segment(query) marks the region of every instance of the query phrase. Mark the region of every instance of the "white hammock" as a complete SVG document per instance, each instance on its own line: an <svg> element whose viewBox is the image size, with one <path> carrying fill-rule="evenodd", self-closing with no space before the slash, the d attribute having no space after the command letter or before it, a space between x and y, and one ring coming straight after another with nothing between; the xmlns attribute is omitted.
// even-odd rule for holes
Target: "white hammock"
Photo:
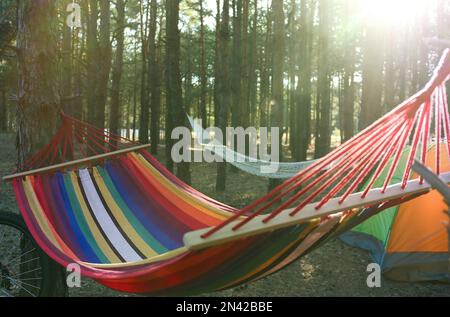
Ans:
<svg viewBox="0 0 450 317"><path fill-rule="evenodd" d="M287 179L297 174L297 173L316 161L314 160L299 162L274 162L258 159L244 155L225 146L216 139L202 139L202 136L207 136L209 135L196 120L189 116L187 116L194 132L194 138L196 142L200 146L203 151L207 150L212 152L234 166L241 170L251 174L263 177L282 179ZM273 167L275 163L277 167L276 171L272 171L271 166Z"/></svg>

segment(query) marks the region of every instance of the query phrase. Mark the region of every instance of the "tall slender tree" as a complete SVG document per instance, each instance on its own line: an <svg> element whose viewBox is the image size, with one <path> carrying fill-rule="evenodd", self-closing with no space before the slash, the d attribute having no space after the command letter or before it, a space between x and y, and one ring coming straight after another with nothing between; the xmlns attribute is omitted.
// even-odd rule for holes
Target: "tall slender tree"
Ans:
<svg viewBox="0 0 450 317"><path fill-rule="evenodd" d="M6 94L6 90L4 89L0 89L0 132L3 133L7 131L8 127L8 122L7 107Z"/></svg>
<svg viewBox="0 0 450 317"><path fill-rule="evenodd" d="M181 79L180 68L180 32L178 27L179 17L179 6L180 0L174 0L166 2L166 90L167 110L166 123L166 151L167 167L173 171L174 163L171 156L171 152L173 141L171 138L171 133L174 128L186 125L185 112L183 104ZM177 164L176 175L187 183L190 183L190 167L188 162L182 162Z"/></svg>
<svg viewBox="0 0 450 317"><path fill-rule="evenodd" d="M137 73L138 63L137 42L136 40L134 44L133 59L133 70L134 74L133 87L133 100L132 131L132 141L136 140L137 117L137 105L138 83L138 78Z"/></svg>
<svg viewBox="0 0 450 317"><path fill-rule="evenodd" d="M161 103L161 77L159 50L158 40L156 35L157 27L157 12L158 8L157 4L157 0L152 0L150 6L150 19L148 43L149 43L149 52L148 56L149 62L148 80L150 92L151 124L150 128L151 134L151 153L156 154L158 150L159 138L159 123Z"/></svg>
<svg viewBox="0 0 450 317"><path fill-rule="evenodd" d="M329 0L319 0L319 47L318 68L317 91L317 125L315 151L315 157L317 158L327 154L330 148L331 134L331 91L330 87L331 83L330 64L329 48L330 42L330 33L331 5L333 2Z"/></svg>
<svg viewBox="0 0 450 317"><path fill-rule="evenodd" d="M62 32L61 55L61 89L61 93L64 99L65 103L70 103L72 92L72 37L72 32L71 28L66 23L62 23ZM65 0L63 3L64 7L68 6L69 0ZM70 109L71 115L73 109Z"/></svg>
<svg viewBox="0 0 450 317"><path fill-rule="evenodd" d="M123 68L124 40L124 34L126 23L125 8L126 4L126 0L116 0L117 19L116 36L116 42L115 59L112 71L111 103L110 112L110 118L109 127L111 132L116 134L120 134L119 127L120 119L121 97L121 84Z"/></svg>
<svg viewBox="0 0 450 317"><path fill-rule="evenodd" d="M87 14L83 14L81 28L79 28L72 30L72 55L71 53L72 61L72 71L73 75L72 90L73 97L71 105L72 109L71 113L75 118L82 119L84 111L84 103L85 99L83 96L86 90L84 85L86 73L89 68L89 64L84 63L86 54L86 31L89 15ZM88 10L84 11L88 13Z"/></svg>
<svg viewBox="0 0 450 317"><path fill-rule="evenodd" d="M242 0L232 0L233 10L233 16L232 23L233 35L232 44L231 71L231 88L232 94L231 117L231 123L233 127L237 127L241 125L241 109L240 104L242 88L241 87L241 70L243 61L242 60Z"/></svg>
<svg viewBox="0 0 450 317"><path fill-rule="evenodd" d="M98 77L98 69L99 65L97 63L98 59L97 55L98 49L98 40L97 36L98 30L98 17L99 13L98 8L98 1L94 0L89 0L82 3L84 13L83 15L87 16L86 41L86 49L87 79L85 84L87 95L87 120L92 123L95 123L96 115L95 117L96 109L96 93L99 85L97 75Z"/></svg>
<svg viewBox="0 0 450 317"><path fill-rule="evenodd" d="M203 128L206 128L207 122L207 84L206 61L205 35L204 7L204 0L199 0L200 8L199 7L200 29L200 52L201 50L200 57L200 84L201 88L200 95L200 108L199 106L200 113L200 117L202 121Z"/></svg>
<svg viewBox="0 0 450 317"><path fill-rule="evenodd" d="M217 127L218 117L217 119L218 114L218 110L220 101L219 102L220 78L220 59L219 61L221 46L220 39L221 17L221 0L216 0L216 5L215 28L215 36L214 59L214 93L213 91L214 99L214 122Z"/></svg>
<svg viewBox="0 0 450 317"><path fill-rule="evenodd" d="M258 90L257 75L258 53L259 51L257 46L258 44L258 9L258 0L253 0L253 10L252 25L250 37L249 42L249 74L248 78L249 82L248 84L249 106L249 114L250 116L249 121L250 125L254 126L256 125L257 111L256 102L257 104L257 96Z"/></svg>
<svg viewBox="0 0 450 317"><path fill-rule="evenodd" d="M384 57L383 50L384 44L382 28L374 19L367 19L366 32L364 40L362 74L363 78L362 87L361 108L359 122L359 128L360 130L366 127L380 117L382 113L382 103L383 61Z"/></svg>
<svg viewBox="0 0 450 317"><path fill-rule="evenodd" d="M302 0L300 8L300 21L299 36L300 40L299 49L299 72L298 76L299 82L297 86L297 98L295 115L296 121L296 127L295 132L298 138L295 143L293 156L298 161L303 161L307 159L307 153L311 137L311 96L312 86L311 82L312 70L311 60L312 54L312 47L313 38L312 29L314 18L314 5L310 2L308 6L307 0Z"/></svg>
<svg viewBox="0 0 450 317"><path fill-rule="evenodd" d="M105 115L108 91L109 78L110 78L112 50L111 43L111 22L110 24L111 13L110 0L101 0L99 2L100 16L98 45L96 54L97 60L97 78L98 88L96 92L96 104L93 110L94 122L97 127L104 128L105 124Z"/></svg>
<svg viewBox="0 0 450 317"><path fill-rule="evenodd" d="M222 19L220 25L220 30L219 34L220 38L220 46L218 62L221 76L219 83L218 98L219 103L216 108L216 117L217 119L216 126L221 129L224 136L228 119L228 112L230 108L231 96L231 90L229 70L230 60L230 30L229 25L230 21L229 12L230 8L229 4L229 0L223 0ZM226 184L226 162L219 162L217 166L216 191L221 191L225 190Z"/></svg>
<svg viewBox="0 0 450 317"><path fill-rule="evenodd" d="M437 5L437 34L438 38L449 41L450 35L450 31L448 27L448 26L450 22L450 15L448 9L448 1L444 0L438 0ZM447 92L449 95L450 91L450 81L447 81L446 88L447 86Z"/></svg>
<svg viewBox="0 0 450 317"><path fill-rule="evenodd" d="M241 87L240 99L239 103L241 120L241 125L246 129L249 125L249 120L250 116L249 109L249 32L248 34L249 26L249 0L242 0L242 40L242 52L241 75L240 85ZM246 140L246 153L248 150L248 140Z"/></svg>
<svg viewBox="0 0 450 317"><path fill-rule="evenodd" d="M272 97L271 106L271 116L270 125L271 127L282 128L283 120L284 103L283 92L284 50L285 41L284 34L284 18L285 20L283 5L283 1L272 1L272 9L274 16L273 53ZM280 181L276 179L270 179L269 184L269 189L274 188ZM282 159L282 153L281 149L282 139L282 133L280 133L279 144L279 153L280 162ZM272 147L271 151L275 151L275 147Z"/></svg>
<svg viewBox="0 0 450 317"><path fill-rule="evenodd" d="M351 9L353 0L346 0L344 5L345 7L344 17L345 33L344 59L343 90L343 117L341 121L342 123L342 140L345 141L351 138L354 133L354 113L355 91L354 75L355 69L355 41L354 28L352 28L352 22L350 14L350 9Z"/></svg>
<svg viewBox="0 0 450 317"><path fill-rule="evenodd" d="M272 35L272 25L273 15L267 4L266 12L266 33L264 39L264 52L261 56L260 63L260 82L261 80L260 89L259 118L259 126L267 126L268 122L269 110L269 95L271 83L270 81L272 64L272 58L271 51L272 45L271 41Z"/></svg>
<svg viewBox="0 0 450 317"><path fill-rule="evenodd" d="M295 0L291 0L290 5L290 10L288 14L288 32L289 40L287 45L288 55L288 67L287 71L288 75L288 100L289 122L289 143L292 153L294 153L294 147L297 142L296 121L296 104L297 102L295 84L296 86L296 74L297 76L296 68L298 60L299 59L297 53L298 53L297 22L297 4Z"/></svg>
<svg viewBox="0 0 450 317"><path fill-rule="evenodd" d="M149 52L147 35L148 31L148 24L149 6L144 4L144 1L140 0L140 5L139 13L140 23L141 51L141 61L142 65L141 69L140 102L140 109L139 132L139 141L146 144L149 140L149 105L148 78L147 74L148 66L148 50Z"/></svg>
<svg viewBox="0 0 450 317"><path fill-rule="evenodd" d="M420 89L424 84L425 86L428 76L428 68L429 52L428 48L423 39L427 36L428 32L427 21L427 15L421 14L418 18L419 30L417 39L419 43L418 44L419 49L418 56L418 84L417 89Z"/></svg>
<svg viewBox="0 0 450 317"><path fill-rule="evenodd" d="M193 99L193 78L194 74L193 65L193 54L192 50L193 40L193 35L192 30L189 24L185 33L185 40L187 44L184 50L185 55L183 59L184 63L184 75L183 73L184 81L183 79L184 87L184 101L185 109L187 114L191 114L191 111Z"/></svg>

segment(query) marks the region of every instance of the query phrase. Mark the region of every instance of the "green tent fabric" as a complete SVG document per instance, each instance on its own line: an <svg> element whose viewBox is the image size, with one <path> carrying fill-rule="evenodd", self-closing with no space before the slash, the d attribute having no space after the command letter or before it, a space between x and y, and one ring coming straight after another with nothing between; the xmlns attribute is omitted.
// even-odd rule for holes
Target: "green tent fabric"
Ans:
<svg viewBox="0 0 450 317"><path fill-rule="evenodd" d="M361 223L341 235L341 240L350 245L367 250L375 261L380 265L383 271L387 276L398 280L409 281L438 280L441 281L450 281L450 274L446 267L445 263L449 261L449 254L442 252L394 252L388 251L390 243L391 231L396 220L401 205L399 205L385 210L366 219L370 215L362 213L359 218ZM406 148L402 153L401 157L390 184L395 184L401 182L405 165L407 164L410 148ZM378 188L383 186L383 182L388 172L387 168L382 172L382 176L375 182L373 187ZM406 232L410 228L402 228L400 234L405 237L414 237L414 233ZM415 212L429 212L430 210L422 209ZM430 145L429 150L433 149L435 145ZM433 202L430 206L432 209ZM434 234L431 232L430 237Z"/></svg>
<svg viewBox="0 0 450 317"><path fill-rule="evenodd" d="M380 251L384 251L386 247L390 230L398 208L398 205L385 210L382 212L368 219L351 230L352 233L358 234L368 235L372 245L367 246L366 243L358 246L363 248L371 250L374 248ZM402 167L406 165L410 148L406 148L402 153L399 164L394 173L390 184L395 184L401 182L404 169ZM380 176L374 184L372 188L383 187L383 180L387 177L389 164L382 172ZM377 252L374 255L376 262L382 262L382 255ZM344 235L344 241L349 242L346 240Z"/></svg>

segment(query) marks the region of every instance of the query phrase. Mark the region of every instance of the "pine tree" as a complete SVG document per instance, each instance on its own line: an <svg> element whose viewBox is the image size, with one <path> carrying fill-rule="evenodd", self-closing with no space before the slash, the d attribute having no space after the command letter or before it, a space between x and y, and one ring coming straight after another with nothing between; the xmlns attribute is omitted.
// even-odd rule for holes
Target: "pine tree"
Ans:
<svg viewBox="0 0 450 317"><path fill-rule="evenodd" d="M173 143L171 136L172 130L177 127L185 126L185 112L183 104L181 80L180 67L180 32L178 27L179 17L179 0L174 0L166 2L166 90L167 110L166 123L166 151L167 167L173 170L174 163L171 157L171 151ZM176 175L186 183L190 183L190 171L188 162L182 162L177 164Z"/></svg>

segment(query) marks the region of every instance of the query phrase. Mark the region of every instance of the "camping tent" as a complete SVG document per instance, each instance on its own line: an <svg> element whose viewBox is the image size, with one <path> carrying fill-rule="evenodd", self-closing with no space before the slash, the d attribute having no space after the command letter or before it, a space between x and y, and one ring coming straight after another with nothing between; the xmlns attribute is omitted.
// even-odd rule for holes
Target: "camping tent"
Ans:
<svg viewBox="0 0 450 317"><path fill-rule="evenodd" d="M444 224L450 220L444 211L448 209L439 193L434 190L427 194L386 210L368 219L341 236L342 240L350 245L369 250L373 258L381 267L385 276L396 280L407 281L425 281L429 280L450 281L449 242L447 229ZM401 181L403 171L407 161L409 150L405 149L395 175L391 183L397 183ZM450 171L450 164L445 143L440 143L441 160L440 171ZM432 145L428 151L426 165L435 172L436 145ZM380 182L373 187L381 187L384 177L380 177ZM417 178L419 175L413 174L410 178Z"/></svg>

